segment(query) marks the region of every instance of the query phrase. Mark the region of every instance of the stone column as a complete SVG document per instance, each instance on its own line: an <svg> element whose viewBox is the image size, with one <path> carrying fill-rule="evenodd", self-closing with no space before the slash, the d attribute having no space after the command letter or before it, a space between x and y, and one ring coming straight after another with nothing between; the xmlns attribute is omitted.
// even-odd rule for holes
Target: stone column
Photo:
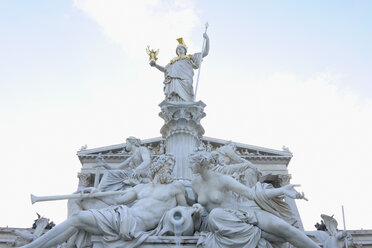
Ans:
<svg viewBox="0 0 372 248"><path fill-rule="evenodd" d="M197 102L171 102L163 101L160 105L161 111L159 115L165 122L160 132L165 141L166 152L174 155L176 159L176 164L174 168L174 177L177 179L192 180L192 172L188 165L188 155L196 149L199 145L200 139L204 133L204 130L200 123L200 120L207 115L203 112L206 105L201 101Z"/></svg>

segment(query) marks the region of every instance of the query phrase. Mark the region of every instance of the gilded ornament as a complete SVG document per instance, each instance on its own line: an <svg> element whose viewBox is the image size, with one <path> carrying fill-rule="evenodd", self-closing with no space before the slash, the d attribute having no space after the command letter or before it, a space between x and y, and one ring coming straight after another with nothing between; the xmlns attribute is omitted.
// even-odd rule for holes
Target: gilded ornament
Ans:
<svg viewBox="0 0 372 248"><path fill-rule="evenodd" d="M158 52L159 54L159 49L156 50L156 51L152 49L150 51L150 47L148 46L147 45L146 51L149 56L149 61L157 61L158 57L157 59Z"/></svg>

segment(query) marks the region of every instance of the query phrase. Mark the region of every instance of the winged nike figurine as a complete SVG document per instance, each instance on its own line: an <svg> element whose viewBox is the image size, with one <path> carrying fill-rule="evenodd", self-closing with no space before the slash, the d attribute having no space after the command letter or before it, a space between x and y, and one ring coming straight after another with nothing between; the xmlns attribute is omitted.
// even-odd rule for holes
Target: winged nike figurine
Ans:
<svg viewBox="0 0 372 248"><path fill-rule="evenodd" d="M149 57L149 61L156 61L158 59L157 56L159 52L159 49L156 50L156 51L152 49L150 51L150 47L148 46L147 46L146 50L147 54L151 57Z"/></svg>

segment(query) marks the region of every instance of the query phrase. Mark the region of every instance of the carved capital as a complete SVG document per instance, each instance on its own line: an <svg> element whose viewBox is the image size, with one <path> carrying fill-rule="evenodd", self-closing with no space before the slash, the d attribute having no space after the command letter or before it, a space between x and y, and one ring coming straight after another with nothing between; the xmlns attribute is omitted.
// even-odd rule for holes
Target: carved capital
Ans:
<svg viewBox="0 0 372 248"><path fill-rule="evenodd" d="M181 133L186 133L196 137L197 138L201 138L205 131L204 130L200 123L201 119L207 115L204 112L204 108L206 105L202 102L178 103L180 102L175 103L163 101L159 106L161 107L161 111L158 115L166 122L163 126L160 131L164 139L174 134Z"/></svg>
<svg viewBox="0 0 372 248"><path fill-rule="evenodd" d="M91 175L86 173L78 173L78 175L77 175L79 179L79 186L81 186L88 187L90 184Z"/></svg>

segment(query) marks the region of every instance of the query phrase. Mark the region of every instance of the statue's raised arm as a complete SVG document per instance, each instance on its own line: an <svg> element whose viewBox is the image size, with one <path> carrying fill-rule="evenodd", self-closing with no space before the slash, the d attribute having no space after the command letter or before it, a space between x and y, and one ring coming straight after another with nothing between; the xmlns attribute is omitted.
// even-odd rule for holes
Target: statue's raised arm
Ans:
<svg viewBox="0 0 372 248"><path fill-rule="evenodd" d="M209 52L209 37L206 32L203 34L203 36L206 41L204 50L203 54L203 58L207 56Z"/></svg>
<svg viewBox="0 0 372 248"><path fill-rule="evenodd" d="M202 52L191 54L187 54L187 47L182 37L177 39L178 43L176 50L177 57L174 58L164 67L156 63L156 59L152 59L151 54L150 54L150 65L156 68L162 72L164 72L165 79L164 80L164 92L166 101L175 102L194 102L194 97L193 82L194 70L199 68L203 57L207 56L209 52L209 43L210 43L208 35L204 32L203 36L205 40L205 46Z"/></svg>

